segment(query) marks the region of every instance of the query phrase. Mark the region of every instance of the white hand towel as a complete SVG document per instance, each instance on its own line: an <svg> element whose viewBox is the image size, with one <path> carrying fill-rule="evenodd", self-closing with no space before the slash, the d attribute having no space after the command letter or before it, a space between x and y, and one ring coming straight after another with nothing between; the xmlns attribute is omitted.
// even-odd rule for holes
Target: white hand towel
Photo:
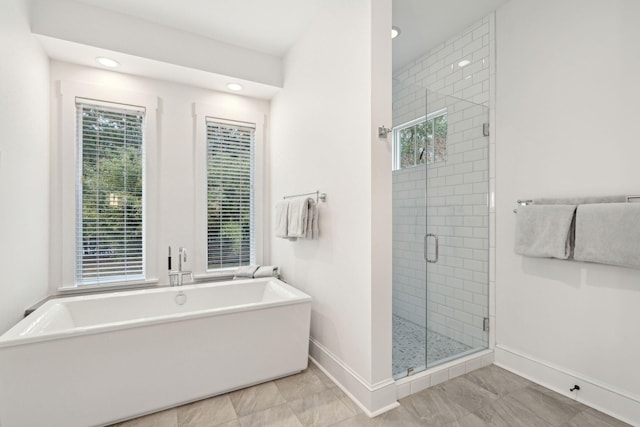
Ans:
<svg viewBox="0 0 640 427"><path fill-rule="evenodd" d="M236 271L233 279L240 279L253 278L256 271L258 270L259 266L257 265L251 265L247 266L239 267Z"/></svg>
<svg viewBox="0 0 640 427"><path fill-rule="evenodd" d="M317 225L317 206L315 201L311 200L308 202L307 227L306 225L305 239L314 239L313 231L314 229L314 225L318 226Z"/></svg>
<svg viewBox="0 0 640 427"><path fill-rule="evenodd" d="M275 212L275 236L281 238L288 238L288 222L289 200L281 200L276 203Z"/></svg>
<svg viewBox="0 0 640 427"><path fill-rule="evenodd" d="M309 201L313 200L310 198L300 197L289 200L288 221L288 237L303 238L306 236L306 232L309 209Z"/></svg>
<svg viewBox="0 0 640 427"><path fill-rule="evenodd" d="M276 266L260 266L254 274L253 278L272 277L277 277L278 275L278 267Z"/></svg>

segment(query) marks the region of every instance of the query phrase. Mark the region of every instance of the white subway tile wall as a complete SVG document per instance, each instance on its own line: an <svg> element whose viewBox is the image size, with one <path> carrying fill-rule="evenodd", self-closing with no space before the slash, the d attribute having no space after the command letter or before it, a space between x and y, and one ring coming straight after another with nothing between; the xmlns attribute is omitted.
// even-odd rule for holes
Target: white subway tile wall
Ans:
<svg viewBox="0 0 640 427"><path fill-rule="evenodd" d="M483 318L488 317L489 245L489 142L482 132L483 123L489 122L491 44L494 39L493 20L488 16L469 27L457 36L448 40L405 66L394 74L393 99L393 125L397 126L445 107L448 115L447 161L429 164L428 189L424 165L393 171L393 313L405 319L433 330L475 348L487 346L487 337L483 329ZM439 235L440 260L426 268L424 256L424 236L427 232ZM425 196L429 206L425 213ZM429 285L425 293L425 277ZM466 59L469 65L460 62Z"/></svg>

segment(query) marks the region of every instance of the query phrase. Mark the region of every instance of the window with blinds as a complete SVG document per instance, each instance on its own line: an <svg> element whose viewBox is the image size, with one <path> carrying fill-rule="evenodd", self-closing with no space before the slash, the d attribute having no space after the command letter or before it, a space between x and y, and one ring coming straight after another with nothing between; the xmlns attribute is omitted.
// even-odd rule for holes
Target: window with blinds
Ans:
<svg viewBox="0 0 640 427"><path fill-rule="evenodd" d="M76 284L93 284L144 279L143 154L143 129L145 112L143 108L77 98L76 103L77 118L76 122L78 155L76 189Z"/></svg>
<svg viewBox="0 0 640 427"><path fill-rule="evenodd" d="M253 181L255 125L253 124L207 118L206 124L207 128L207 268L211 270L251 265L254 261L254 202Z"/></svg>

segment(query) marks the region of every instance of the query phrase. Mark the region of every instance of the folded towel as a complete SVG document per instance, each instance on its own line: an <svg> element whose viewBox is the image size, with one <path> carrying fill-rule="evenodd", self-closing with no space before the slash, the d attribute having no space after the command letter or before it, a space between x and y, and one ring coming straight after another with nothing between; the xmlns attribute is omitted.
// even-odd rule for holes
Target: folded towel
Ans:
<svg viewBox="0 0 640 427"><path fill-rule="evenodd" d="M576 217L576 225L575 260L622 266L634 268L640 268L640 203L612 203L608 204L579 205L577 210Z"/></svg>
<svg viewBox="0 0 640 427"><path fill-rule="evenodd" d="M576 207L575 205L530 205L519 207L517 213L515 240L515 253L532 257L549 257L563 259L568 259L571 254L571 239L572 223Z"/></svg>
<svg viewBox="0 0 640 427"><path fill-rule="evenodd" d="M532 204L539 205L554 205L558 204L571 205L590 204L601 203L622 203L626 202L626 197L628 196L622 195L616 196L589 197L575 198L541 198L533 200Z"/></svg>
<svg viewBox="0 0 640 427"><path fill-rule="evenodd" d="M318 239L318 211L317 204L311 199L308 203L308 208L307 225L305 235L306 239Z"/></svg>
<svg viewBox="0 0 640 427"><path fill-rule="evenodd" d="M314 204L314 215L312 223L312 239L315 240L319 239L319 210L317 204Z"/></svg>
<svg viewBox="0 0 640 427"><path fill-rule="evenodd" d="M312 198L306 197L300 197L289 200L288 221L288 237L303 238L306 236L308 218L309 214L309 203L314 201Z"/></svg>
<svg viewBox="0 0 640 427"><path fill-rule="evenodd" d="M254 274L253 278L268 277L277 277L279 273L279 270L277 266L260 266Z"/></svg>
<svg viewBox="0 0 640 427"><path fill-rule="evenodd" d="M282 238L287 238L288 230L288 218L289 202L286 200L281 200L276 203L275 212L275 236Z"/></svg>
<svg viewBox="0 0 640 427"><path fill-rule="evenodd" d="M247 266L244 266L237 269L233 278L234 279L242 278L243 279L248 278L252 278L254 277L254 273L258 270L259 266L257 265L251 265Z"/></svg>

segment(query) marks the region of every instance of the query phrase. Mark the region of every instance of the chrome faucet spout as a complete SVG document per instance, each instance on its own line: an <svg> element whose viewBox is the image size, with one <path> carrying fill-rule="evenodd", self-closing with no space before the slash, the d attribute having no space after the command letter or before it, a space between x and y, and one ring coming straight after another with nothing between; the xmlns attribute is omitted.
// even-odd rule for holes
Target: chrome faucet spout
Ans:
<svg viewBox="0 0 640 427"><path fill-rule="evenodd" d="M193 280L193 275L191 271L183 271L182 266L183 262L187 262L187 251L185 247L180 247L178 257L178 271L169 271L169 282L170 286L183 286L183 277L188 275L192 282Z"/></svg>
<svg viewBox="0 0 640 427"><path fill-rule="evenodd" d="M187 262L187 252L186 248L182 247L180 247L179 250L179 266L178 271L182 272L182 265L183 261L186 262Z"/></svg>

